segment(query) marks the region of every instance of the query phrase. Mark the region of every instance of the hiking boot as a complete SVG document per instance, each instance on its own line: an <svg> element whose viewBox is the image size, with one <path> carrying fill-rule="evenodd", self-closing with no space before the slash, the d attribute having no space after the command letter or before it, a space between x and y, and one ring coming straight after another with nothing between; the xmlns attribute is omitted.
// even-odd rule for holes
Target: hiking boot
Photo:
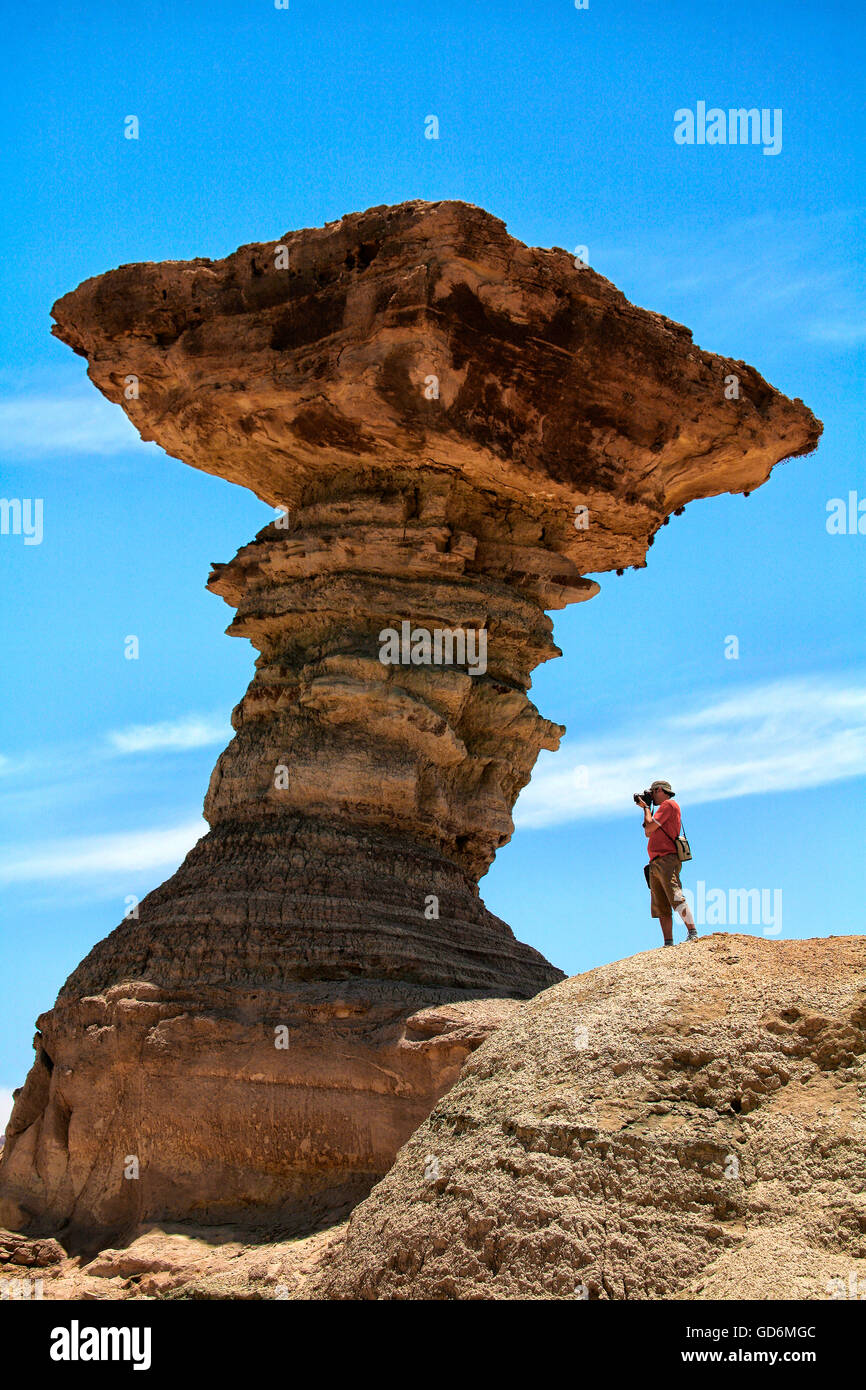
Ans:
<svg viewBox="0 0 866 1390"><path fill-rule="evenodd" d="M689 930L687 934L686 941L698 941L699 937L698 932Z"/></svg>

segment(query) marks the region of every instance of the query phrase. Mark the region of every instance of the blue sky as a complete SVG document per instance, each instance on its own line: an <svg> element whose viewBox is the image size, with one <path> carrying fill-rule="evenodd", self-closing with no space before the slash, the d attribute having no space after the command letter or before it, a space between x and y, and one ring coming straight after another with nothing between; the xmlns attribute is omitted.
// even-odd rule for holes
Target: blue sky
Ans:
<svg viewBox="0 0 866 1390"><path fill-rule="evenodd" d="M87 384L83 362L49 336L51 303L85 278L125 262L225 255L238 245L404 198L463 198L491 210L528 244L589 247L589 261L637 303L688 324L701 347L753 363L777 388L805 400L826 425L818 454L783 465L756 494L696 502L659 533L646 570L602 577L599 597L554 617L563 658L538 670L532 695L543 713L569 727L559 754L544 754L516 810L517 832L481 885L487 904L570 974L657 944L641 870L644 840L629 795L654 776L669 777L680 793L695 854L685 886L781 892L781 921L736 923L735 929L793 937L862 931L866 700L863 581L866 534L827 534L827 501L866 491L862 438L866 291L863 272L862 9L859 4L602 3L578 12L569 0L367 3L292 0L286 12L263 0L117 5L48 2L7 11L0 358L0 491L5 498L43 498L43 543L0 534L2 681L0 756L0 1114L29 1066L34 1021L84 954L121 919L129 893L140 897L171 873L203 828L200 808L212 765L229 736L228 715L252 676L253 649L222 635L232 613L203 587L211 560L228 560L273 514L251 495L141 445L130 425ZM678 146L673 139L675 110L707 105L782 109L783 148L775 157L754 146ZM137 634L141 659L124 660L124 638ZM128 114L140 119L139 141L122 138ZM439 116L440 140L423 138L427 115ZM724 659L728 636L739 637L739 659Z"/></svg>

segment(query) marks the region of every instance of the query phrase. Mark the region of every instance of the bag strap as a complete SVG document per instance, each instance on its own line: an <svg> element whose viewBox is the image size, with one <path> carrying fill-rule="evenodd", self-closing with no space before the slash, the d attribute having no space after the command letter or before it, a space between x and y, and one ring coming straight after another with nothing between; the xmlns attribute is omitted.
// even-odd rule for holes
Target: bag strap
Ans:
<svg viewBox="0 0 866 1390"><path fill-rule="evenodd" d="M667 837L671 839L675 849L676 849L679 838L684 835L684 830L682 814L680 809L680 825L679 834L676 836L672 836L660 822L657 822L658 827L665 833Z"/></svg>

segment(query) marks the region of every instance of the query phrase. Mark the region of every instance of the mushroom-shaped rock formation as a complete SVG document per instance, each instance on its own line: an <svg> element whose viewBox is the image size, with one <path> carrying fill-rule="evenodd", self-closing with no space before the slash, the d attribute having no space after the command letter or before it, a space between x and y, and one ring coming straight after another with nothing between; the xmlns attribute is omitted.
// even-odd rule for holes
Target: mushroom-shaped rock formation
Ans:
<svg viewBox="0 0 866 1390"><path fill-rule="evenodd" d="M562 975L483 907L476 884L512 831L511 811L541 748L555 749L563 730L540 715L527 696L533 667L558 654L547 612L596 593L585 573L640 564L666 515L694 498L757 487L780 459L814 449L821 428L804 405L781 396L749 367L699 351L686 328L632 306L611 284L561 251L524 247L485 211L456 202L406 202L242 248L226 259L130 265L88 281L54 305L55 334L88 360L90 379L126 411L141 435L189 464L250 488L279 513L230 563L215 565L208 585L238 611L230 629L260 651L255 677L233 716L235 736L215 767L204 808L211 828L172 878L87 956L38 1023L37 1059L14 1108L0 1174L0 1222L92 1233L151 1218L273 1216L302 1225L356 1201L383 1172L505 1007L471 1000L533 996ZM125 1156L139 1158L139 1179L125 1179Z"/></svg>

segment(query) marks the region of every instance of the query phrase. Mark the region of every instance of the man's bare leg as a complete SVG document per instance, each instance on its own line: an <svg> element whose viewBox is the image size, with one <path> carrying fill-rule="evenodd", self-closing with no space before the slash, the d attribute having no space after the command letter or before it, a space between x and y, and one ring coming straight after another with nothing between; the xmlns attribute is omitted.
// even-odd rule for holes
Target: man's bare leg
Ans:
<svg viewBox="0 0 866 1390"><path fill-rule="evenodd" d="M666 915L660 915L659 919L663 934L665 945L673 945L672 915L669 913Z"/></svg>

